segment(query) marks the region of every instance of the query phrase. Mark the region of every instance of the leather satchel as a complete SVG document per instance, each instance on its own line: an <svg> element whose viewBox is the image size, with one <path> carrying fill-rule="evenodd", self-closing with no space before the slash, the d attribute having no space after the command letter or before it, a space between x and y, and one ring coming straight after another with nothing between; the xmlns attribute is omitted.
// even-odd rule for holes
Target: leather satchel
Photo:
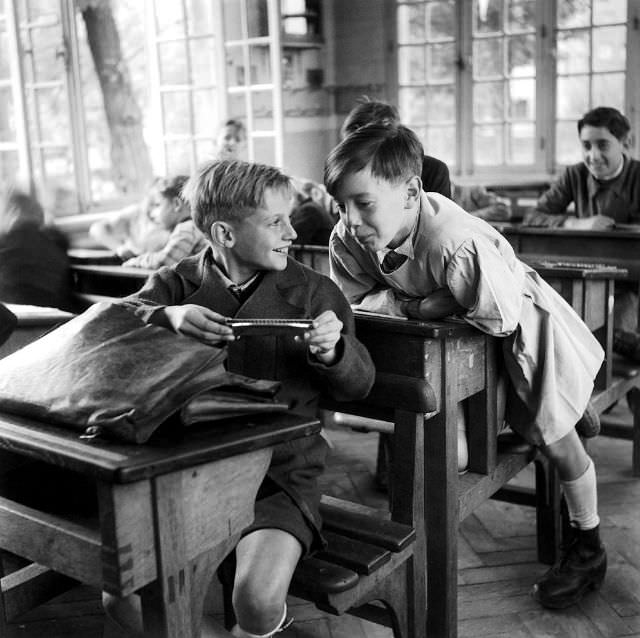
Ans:
<svg viewBox="0 0 640 638"><path fill-rule="evenodd" d="M220 386L239 386L255 387L256 381L228 373L223 366L227 350L204 344L163 327L146 324L130 311L116 304L97 303L81 314L18 351L0 361L0 410L74 428L90 436L109 435L129 442L144 443L157 427L199 393Z"/></svg>

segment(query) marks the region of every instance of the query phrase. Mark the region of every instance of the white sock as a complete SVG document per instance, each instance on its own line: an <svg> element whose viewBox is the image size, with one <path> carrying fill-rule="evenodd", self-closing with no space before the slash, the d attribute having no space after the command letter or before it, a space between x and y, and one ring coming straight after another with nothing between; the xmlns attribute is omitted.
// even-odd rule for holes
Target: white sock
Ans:
<svg viewBox="0 0 640 638"><path fill-rule="evenodd" d="M568 508L570 519L572 524L580 529L585 530L592 529L599 525L600 520L597 511L597 487L595 467L593 462L590 457L588 467L583 474L576 479L569 481L561 481Z"/></svg>
<svg viewBox="0 0 640 638"><path fill-rule="evenodd" d="M231 632L236 638L269 638L279 631L280 631L287 619L287 606L285 602L283 613L280 620L274 629L264 634L256 634L246 631L236 624L233 628Z"/></svg>
<svg viewBox="0 0 640 638"><path fill-rule="evenodd" d="M462 402L458 404L457 415L457 446L458 468L459 472L466 470L468 463L468 446L466 422L463 403Z"/></svg>

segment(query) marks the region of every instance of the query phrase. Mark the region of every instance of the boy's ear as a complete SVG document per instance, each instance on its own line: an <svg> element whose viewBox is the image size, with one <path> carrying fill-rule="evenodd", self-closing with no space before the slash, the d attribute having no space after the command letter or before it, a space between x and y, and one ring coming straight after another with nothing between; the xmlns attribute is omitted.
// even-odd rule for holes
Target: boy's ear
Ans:
<svg viewBox="0 0 640 638"><path fill-rule="evenodd" d="M213 242L219 246L225 248L231 248L235 243L235 235L231 225L222 221L216 221L211 226L210 232Z"/></svg>
<svg viewBox="0 0 640 638"><path fill-rule="evenodd" d="M422 185L421 178L417 176L412 176L406 183L406 195L405 208L412 208L420 198L420 196L422 189Z"/></svg>

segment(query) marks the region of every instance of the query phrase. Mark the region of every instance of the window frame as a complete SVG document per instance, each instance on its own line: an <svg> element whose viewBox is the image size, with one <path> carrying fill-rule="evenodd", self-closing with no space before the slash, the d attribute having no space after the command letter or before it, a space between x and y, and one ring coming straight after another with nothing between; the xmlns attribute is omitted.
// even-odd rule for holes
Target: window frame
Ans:
<svg viewBox="0 0 640 638"><path fill-rule="evenodd" d="M456 135L455 140L457 161L455 166L450 166L451 175L461 183L475 181L508 183L522 181L526 177L527 181L545 180L557 173L563 167L556 160L555 146L556 96L556 84L558 75L556 71L556 16L557 0L536 2L535 29L535 54L536 74L534 163L525 165L475 166L473 154L473 71L472 67L473 27L473 3L466 0L453 0L456 25L456 49L457 53L455 89L456 93L455 107ZM630 120L632 131L631 153L637 150L640 133L640 119L635 105L640 105L640 82L633 71L640 61L640 40L637 35L640 30L640 0L627 0L627 38L625 76L625 114ZM402 46L398 41L398 8L409 0L388 0L387 7L390 40L395 44L386 70L393 102L399 103L399 51ZM579 148L576 137L576 162L579 157ZM595 75L590 68L589 75Z"/></svg>

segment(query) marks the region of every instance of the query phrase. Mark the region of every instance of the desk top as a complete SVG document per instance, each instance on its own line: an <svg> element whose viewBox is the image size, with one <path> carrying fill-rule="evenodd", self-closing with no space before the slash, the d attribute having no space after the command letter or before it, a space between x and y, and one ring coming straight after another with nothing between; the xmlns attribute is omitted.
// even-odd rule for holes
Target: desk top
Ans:
<svg viewBox="0 0 640 638"><path fill-rule="evenodd" d="M515 224L499 222L491 222L491 225L504 235L521 235L574 237L586 239L590 238L623 239L640 239L640 225L622 224L614 228L603 230L583 230L553 227L541 227L523 226L519 224Z"/></svg>
<svg viewBox="0 0 640 638"><path fill-rule="evenodd" d="M67 252L69 259L72 264L119 264L123 261L112 251L107 249L91 248L70 248Z"/></svg>
<svg viewBox="0 0 640 638"><path fill-rule="evenodd" d="M18 319L18 327L37 326L48 326L63 322L68 320L75 316L73 313L56 308L17 304L4 304Z"/></svg>
<svg viewBox="0 0 640 638"><path fill-rule="evenodd" d="M145 280L154 270L145 268L127 267L120 265L98 264L72 264L71 269L75 272L81 272L108 277L119 277Z"/></svg>
<svg viewBox="0 0 640 638"><path fill-rule="evenodd" d="M319 432L321 426L317 420L287 412L236 418L177 430L169 436L155 436L145 445L136 445L98 439L88 441L80 439L77 432L31 419L0 413L0 448L68 469L112 483L128 483L272 445Z"/></svg>
<svg viewBox="0 0 640 638"><path fill-rule="evenodd" d="M404 335L413 335L429 339L440 339L483 334L478 330L462 320L451 319L438 321L425 321L396 317L356 310L355 315L357 329L375 329L393 333L400 333Z"/></svg>

